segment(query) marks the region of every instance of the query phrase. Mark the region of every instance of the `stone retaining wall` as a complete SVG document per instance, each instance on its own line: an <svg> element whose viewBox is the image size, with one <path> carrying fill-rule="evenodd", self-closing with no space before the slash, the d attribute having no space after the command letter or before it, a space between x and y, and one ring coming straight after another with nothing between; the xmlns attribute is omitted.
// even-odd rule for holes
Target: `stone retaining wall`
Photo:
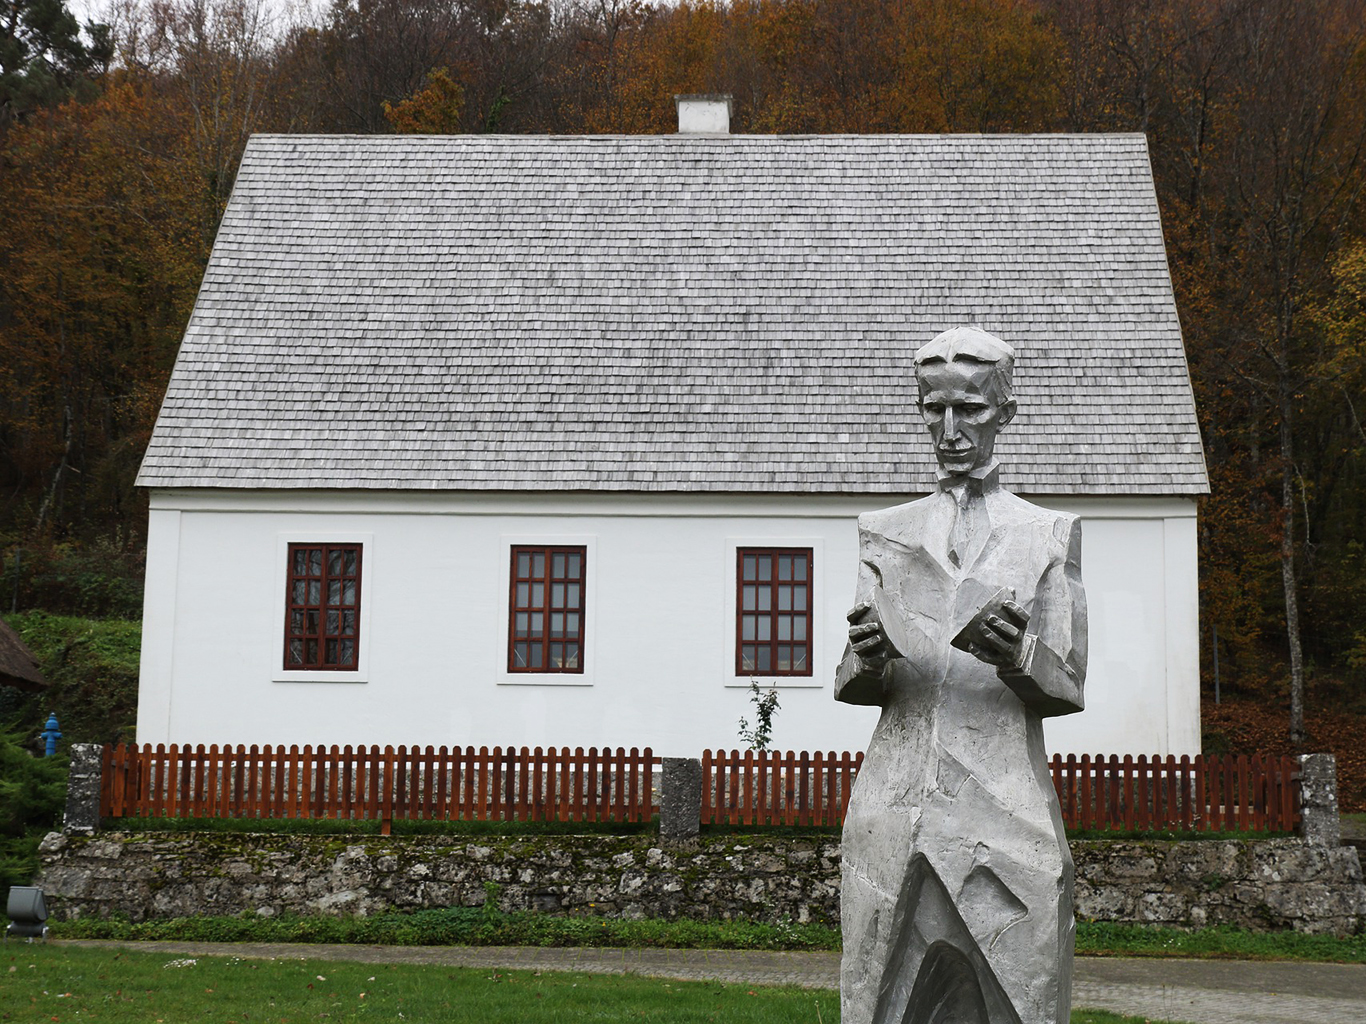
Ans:
<svg viewBox="0 0 1366 1024"><path fill-rule="evenodd" d="M724 835L670 843L656 836L516 837L365 837L105 832L90 836L52 833L43 841L40 878L54 920L119 912L134 919L212 914L358 914L483 904L486 882L498 883L502 909L629 917L734 918L838 924L839 842L835 836L806 838ZM1366 930L1366 888L1356 850L1294 840L1183 842L1075 842L1077 914L1085 919L1197 927L1225 923L1253 929L1345 934Z"/></svg>

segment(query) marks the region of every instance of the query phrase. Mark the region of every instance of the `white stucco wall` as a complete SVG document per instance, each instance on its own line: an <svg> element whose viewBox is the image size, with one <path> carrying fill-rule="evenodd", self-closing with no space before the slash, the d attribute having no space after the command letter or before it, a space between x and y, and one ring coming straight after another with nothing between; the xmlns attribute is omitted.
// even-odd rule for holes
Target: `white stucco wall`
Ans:
<svg viewBox="0 0 1366 1024"><path fill-rule="evenodd" d="M152 494L138 729L139 742L650 746L665 756L697 756L704 747L738 746L737 719L752 714L747 679L734 676L735 546L810 546L814 552L814 676L781 680L781 708L775 720L774 745L792 749L859 750L867 742L877 711L834 703L830 683L843 648L857 565L856 515L871 506L868 499L650 496L390 494L157 491ZM1175 499L1082 499L1045 503L1083 516L1083 571L1090 607L1090 666L1085 713L1048 722L1049 749L1063 752L1195 754L1199 749L1196 527L1194 502ZM509 545L528 542L585 544L588 548L585 671L581 676L512 677L506 671ZM360 672L292 675L281 670L286 544L292 540L364 542Z"/></svg>

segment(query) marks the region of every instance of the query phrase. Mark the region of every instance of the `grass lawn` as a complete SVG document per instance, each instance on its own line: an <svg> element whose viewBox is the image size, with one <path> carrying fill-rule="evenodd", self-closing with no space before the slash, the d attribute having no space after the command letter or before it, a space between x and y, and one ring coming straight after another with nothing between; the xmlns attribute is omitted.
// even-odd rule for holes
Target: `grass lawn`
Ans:
<svg viewBox="0 0 1366 1024"><path fill-rule="evenodd" d="M839 1018L838 995L832 991L660 980L630 976L468 969L420 965L376 965L304 960L250 960L217 957L171 958L161 954L42 945L9 945L0 951L0 1022L107 1022L111 1024L180 1024L206 1020L221 1024L303 1024L307 1022L398 1021L485 1024L553 1024L575 1022L726 1022L730 1024L836 1024ZM1143 1019L1076 1010L1071 1024L1143 1024Z"/></svg>

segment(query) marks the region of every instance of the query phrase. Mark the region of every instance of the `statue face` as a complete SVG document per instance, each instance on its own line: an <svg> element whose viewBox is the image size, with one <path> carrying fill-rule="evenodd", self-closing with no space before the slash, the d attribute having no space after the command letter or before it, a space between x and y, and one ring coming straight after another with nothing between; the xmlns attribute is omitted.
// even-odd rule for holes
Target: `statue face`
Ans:
<svg viewBox="0 0 1366 1024"><path fill-rule="evenodd" d="M1014 417L1016 405L1014 399L1000 399L994 364L963 360L925 364L918 368L919 406L933 440L937 460L942 469L952 475L965 474L991 461L997 434Z"/></svg>

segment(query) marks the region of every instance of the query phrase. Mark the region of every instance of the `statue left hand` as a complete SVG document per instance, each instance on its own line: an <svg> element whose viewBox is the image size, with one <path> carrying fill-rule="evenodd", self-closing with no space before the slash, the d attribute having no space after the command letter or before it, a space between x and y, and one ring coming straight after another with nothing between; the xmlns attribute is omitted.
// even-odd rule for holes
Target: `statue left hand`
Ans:
<svg viewBox="0 0 1366 1024"><path fill-rule="evenodd" d="M1029 618L1028 614L1023 607L1013 600L1008 600L1002 603L998 612L987 616L977 623L967 647L968 652L980 660L998 668L1015 666L1019 664Z"/></svg>

